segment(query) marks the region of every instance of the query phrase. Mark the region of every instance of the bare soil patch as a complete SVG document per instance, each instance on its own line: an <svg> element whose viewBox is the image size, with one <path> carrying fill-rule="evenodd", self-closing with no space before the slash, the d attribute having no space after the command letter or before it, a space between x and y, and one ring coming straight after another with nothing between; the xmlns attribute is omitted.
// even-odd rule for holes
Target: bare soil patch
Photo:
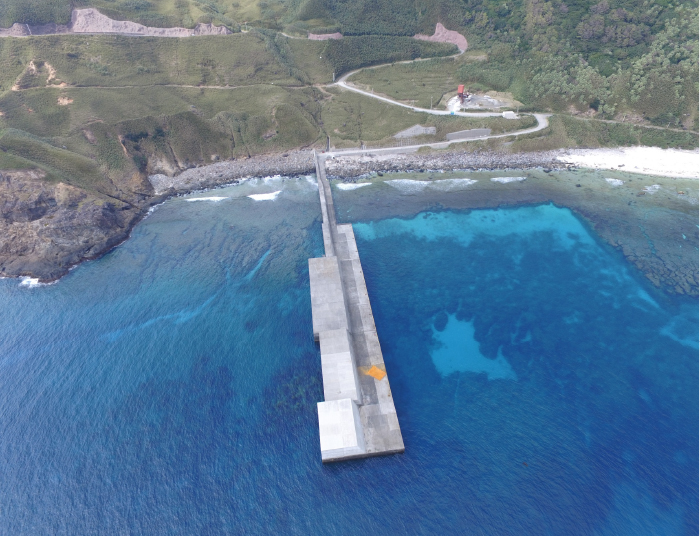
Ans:
<svg viewBox="0 0 700 536"><path fill-rule="evenodd" d="M337 31L336 33L324 34L318 34L308 33L308 40L318 40L320 41L334 39L342 39L343 35Z"/></svg>
<svg viewBox="0 0 700 536"><path fill-rule="evenodd" d="M462 35L455 31L447 30L441 23L437 23L434 34L430 36L422 34L418 34L413 37L416 39L435 42L450 43L455 45L459 48L460 52L464 52L469 47L466 38Z"/></svg>

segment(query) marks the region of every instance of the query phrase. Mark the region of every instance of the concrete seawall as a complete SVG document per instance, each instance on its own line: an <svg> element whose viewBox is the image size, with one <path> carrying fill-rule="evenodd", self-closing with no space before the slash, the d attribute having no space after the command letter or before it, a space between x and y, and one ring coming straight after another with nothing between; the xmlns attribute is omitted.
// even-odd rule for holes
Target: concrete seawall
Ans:
<svg viewBox="0 0 700 536"><path fill-rule="evenodd" d="M320 344L325 401L318 403L319 426L322 461L327 462L404 452L404 445L384 363L353 231L351 225L337 225L330 185L326 177L324 161L317 155L315 159L323 219L323 230L325 257L309 259L309 266L314 337Z"/></svg>

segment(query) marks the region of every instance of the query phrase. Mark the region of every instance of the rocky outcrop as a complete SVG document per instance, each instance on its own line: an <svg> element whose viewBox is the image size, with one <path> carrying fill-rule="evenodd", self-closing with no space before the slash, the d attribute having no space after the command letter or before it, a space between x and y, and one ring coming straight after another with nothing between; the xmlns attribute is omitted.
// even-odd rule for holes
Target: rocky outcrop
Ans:
<svg viewBox="0 0 700 536"><path fill-rule="evenodd" d="M96 257L128 237L130 231L142 215L142 208L114 199L97 195L67 184L46 182L44 172L33 170L24 171L0 172L0 276L33 276L45 281L57 279L66 273L70 267L85 259Z"/></svg>
<svg viewBox="0 0 700 536"><path fill-rule="evenodd" d="M109 195L92 192L63 183L53 183L47 180L45 173L39 170L0 171L0 277L30 276L45 282L61 278L73 266L84 260L98 257L128 238L131 230L142 218L150 207L174 194L231 183L243 177L283 174L290 175L314 172L312 151L294 152L234 160L187 170L176 176L154 175L149 182L139 173L118 183Z"/></svg>
<svg viewBox="0 0 700 536"><path fill-rule="evenodd" d="M0 28L0 37L26 37L37 35L64 34L68 33L85 34L115 34L141 36L166 37L182 37L232 34L230 30L224 26L215 26L211 24L198 24L194 29L180 28L165 28L149 27L135 22L114 20L102 14L95 8L73 9L70 26L51 24L36 26L16 23L7 29Z"/></svg>
<svg viewBox="0 0 700 536"><path fill-rule="evenodd" d="M245 177L280 175L296 175L315 172L315 166L312 151L293 151L288 153L259 156L249 158L226 161L186 170L175 176L171 176L163 174L155 174L148 177L156 195L179 193L226 184Z"/></svg>

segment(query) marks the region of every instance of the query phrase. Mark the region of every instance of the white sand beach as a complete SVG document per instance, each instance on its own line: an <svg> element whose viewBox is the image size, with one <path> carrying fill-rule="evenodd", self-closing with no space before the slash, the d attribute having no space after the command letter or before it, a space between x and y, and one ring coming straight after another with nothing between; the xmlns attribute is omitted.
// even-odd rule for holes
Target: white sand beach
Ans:
<svg viewBox="0 0 700 536"><path fill-rule="evenodd" d="M599 149L585 149L571 150L558 157L560 161L572 163L582 167L598 169L612 169L636 173L672 177L691 178L700 179L700 152L695 151L672 149L664 149L653 147L627 147L614 149L603 148Z"/></svg>

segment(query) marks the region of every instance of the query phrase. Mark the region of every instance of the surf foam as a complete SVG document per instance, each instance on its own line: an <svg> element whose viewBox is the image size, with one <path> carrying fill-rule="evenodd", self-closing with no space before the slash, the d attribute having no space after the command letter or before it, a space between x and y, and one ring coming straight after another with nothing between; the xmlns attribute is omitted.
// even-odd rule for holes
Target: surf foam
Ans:
<svg viewBox="0 0 700 536"><path fill-rule="evenodd" d="M443 179L430 183L430 188L439 190L444 191L448 191L463 190L479 181L474 179L464 178L455 178L453 179Z"/></svg>
<svg viewBox="0 0 700 536"><path fill-rule="evenodd" d="M413 194L421 192L431 183L428 181L422 181L407 179L394 179L386 181L386 183L395 188L405 193L409 194Z"/></svg>
<svg viewBox="0 0 700 536"><path fill-rule="evenodd" d="M609 178L605 178L605 181L609 183L610 185L615 186L620 186L624 184L624 181L623 181L619 179Z"/></svg>
<svg viewBox="0 0 700 536"><path fill-rule="evenodd" d="M40 282L38 278L33 278L25 276L20 278L19 286L29 288L35 288L52 284L53 283L44 283Z"/></svg>
<svg viewBox="0 0 700 536"><path fill-rule="evenodd" d="M274 200L281 192L281 190L273 192L262 194L252 194L247 196L255 201Z"/></svg>
<svg viewBox="0 0 700 536"><path fill-rule="evenodd" d="M371 183L337 183L337 188L341 190L354 190L362 187L371 185Z"/></svg>
<svg viewBox="0 0 700 536"><path fill-rule="evenodd" d="M187 202L204 201L218 202L229 198L227 197L223 197L213 196L211 197L204 197L192 198L186 199Z"/></svg>
<svg viewBox="0 0 700 536"><path fill-rule="evenodd" d="M464 189L479 181L474 179L464 178L457 178L455 179L444 179L433 181L426 181L407 179L395 179L386 181L386 183L395 188L408 195L413 195L422 192L428 188L441 191L451 191Z"/></svg>
<svg viewBox="0 0 700 536"><path fill-rule="evenodd" d="M498 183L505 184L513 182L521 182L527 179L525 178L527 177L495 177L490 179L492 180L490 181Z"/></svg>

